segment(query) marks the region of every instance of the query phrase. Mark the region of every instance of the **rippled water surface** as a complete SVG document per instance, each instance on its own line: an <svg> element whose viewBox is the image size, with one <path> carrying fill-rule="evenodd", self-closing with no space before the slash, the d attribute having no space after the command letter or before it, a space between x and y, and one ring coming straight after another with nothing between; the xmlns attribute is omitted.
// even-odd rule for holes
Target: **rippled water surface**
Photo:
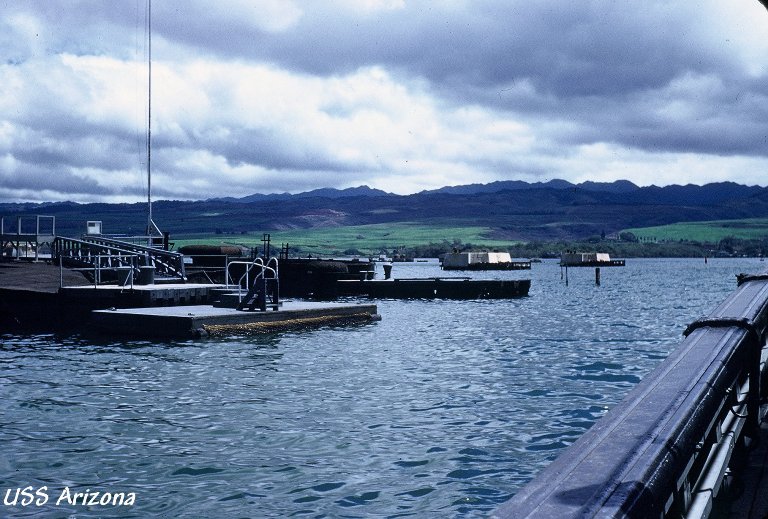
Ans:
<svg viewBox="0 0 768 519"><path fill-rule="evenodd" d="M49 501L41 506L0 505L0 516L153 517L485 517L584 432L679 343L683 328L691 321L708 313L735 288L735 273L763 271L765 264L752 259L736 260L714 259L705 264L702 260L629 260L625 268L602 268L602 286L594 286L594 269L569 269L567 286L556 263L534 264L531 271L472 274L476 277L532 278L530 297L503 301L377 301L383 320L372 324L261 336L243 336L182 342L157 342L46 335L30 336L0 335L0 380L3 402L0 412L0 490L7 500L17 488L45 486ZM63 490L135 493L136 505L120 507L54 503ZM396 264L394 277L424 277L442 275L434 266Z"/></svg>

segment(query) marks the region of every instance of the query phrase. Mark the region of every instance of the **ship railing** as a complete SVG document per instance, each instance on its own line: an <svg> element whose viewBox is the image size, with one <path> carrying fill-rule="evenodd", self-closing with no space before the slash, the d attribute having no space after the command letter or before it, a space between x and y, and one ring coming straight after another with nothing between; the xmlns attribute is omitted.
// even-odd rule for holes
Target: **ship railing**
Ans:
<svg viewBox="0 0 768 519"><path fill-rule="evenodd" d="M767 271L759 275L739 276L739 287L708 316L693 323L686 329L684 339L665 361L639 383L631 392L535 478L492 514L494 518L674 517L698 518L708 517L730 474L738 468L733 462L755 445L765 413L766 385L766 333L768 326L768 275Z"/></svg>

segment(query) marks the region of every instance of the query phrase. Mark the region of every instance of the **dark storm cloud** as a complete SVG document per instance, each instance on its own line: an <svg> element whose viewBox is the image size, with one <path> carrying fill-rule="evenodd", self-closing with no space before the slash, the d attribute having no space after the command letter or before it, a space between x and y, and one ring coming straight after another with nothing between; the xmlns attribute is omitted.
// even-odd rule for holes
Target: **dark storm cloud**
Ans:
<svg viewBox="0 0 768 519"><path fill-rule="evenodd" d="M53 168L49 163L33 163L21 162L14 173L0 176L2 188L9 191L20 190L44 191L62 194L76 191L81 194L102 196L115 194L114 190L104 186L92 179L75 175L65 168Z"/></svg>
<svg viewBox="0 0 768 519"><path fill-rule="evenodd" d="M712 180L711 169L724 178L734 174L765 183L751 172L766 164L768 152L768 46L764 43L768 14L755 0L671 2L664 0L640 2L539 0L429 1L367 0L227 0L222 2L153 0L154 57L163 105L156 111L154 145L158 195L171 197L228 196L245 189L279 191L368 183L376 187L411 191L468 181L564 177L573 180L630 173L638 184L651 177L646 161L669 182ZM129 91L145 87L135 76L146 56L145 1L30 0L7 3L0 15L0 162L1 198L26 197L49 178L49 191L91 198L140 195L137 185L113 180L142 166L141 97ZM696 165L690 177L675 161L684 155Z"/></svg>
<svg viewBox="0 0 768 519"><path fill-rule="evenodd" d="M231 28L170 26L168 36L195 46L213 49L224 55L236 55L268 61L299 71L320 75L344 74L360 67L376 64L428 79L437 88L456 89L458 97L479 86L496 93L499 87L520 79L530 79L540 93L568 98L595 95L625 95L629 92L662 86L681 70L702 70L727 63L727 57L714 52L710 44L689 31L691 10L676 8L659 8L667 2L649 2L637 7L614 1L570 3L559 1L518 2L506 1L475 2L463 9L427 2L407 3L405 8L361 18L348 11L336 10L321 3L311 3L297 24L288 30L271 35L248 27L242 38L233 39Z"/></svg>
<svg viewBox="0 0 768 519"><path fill-rule="evenodd" d="M473 3L470 10L426 2L406 3L405 7L365 18L318 3L301 4L306 11L293 28L274 34L239 26L247 37L234 40L225 28L168 25L169 35L192 46L199 45L225 55L235 55L264 60L300 72L324 76L343 74L368 65L381 65L408 76L424 78L443 99L455 104L474 103L525 115L563 117L580 121L587 137L650 150L759 154L768 153L763 136L768 129L768 121L761 112L747 110L748 98L762 97L762 84L745 76L725 42L710 39L702 29L709 23L706 10L697 11L697 1L686 5L652 1L634 5L615 1L566 3L561 1L518 2L506 0ZM702 98L703 112L709 112L709 103L717 103L725 113L718 118L697 112L692 120L658 118L651 112L637 128L630 123L645 106L641 95L660 93L681 74L713 75L723 79L725 91L720 96ZM727 139L718 138L717 124L738 115L747 121L731 125ZM532 87L525 93L515 92L515 85L524 81ZM609 107L613 121L607 120L605 107Z"/></svg>
<svg viewBox="0 0 768 519"><path fill-rule="evenodd" d="M353 169L350 165L343 162L334 160L321 149L316 149L304 142L291 142L291 135L277 135L274 131L263 129L239 129L234 135L216 142L208 142L207 146L212 152L220 154L225 157L232 166L236 166L244 164L258 164L268 169L277 170L295 170L300 169L312 171L343 171Z"/></svg>

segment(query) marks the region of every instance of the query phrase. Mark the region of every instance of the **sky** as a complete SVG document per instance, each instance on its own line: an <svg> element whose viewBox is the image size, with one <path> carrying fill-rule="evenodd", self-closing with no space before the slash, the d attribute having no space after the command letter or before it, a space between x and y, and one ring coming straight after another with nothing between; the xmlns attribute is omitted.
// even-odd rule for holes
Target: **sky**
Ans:
<svg viewBox="0 0 768 519"><path fill-rule="evenodd" d="M727 181L768 186L768 11L756 0L285 0L153 0L152 5L151 198L184 200L365 185L392 193L407 194L445 186L506 180L543 181L562 178L571 182L629 180L641 186ZM0 0L0 202L135 202L147 199L146 133L148 125L146 0Z"/></svg>

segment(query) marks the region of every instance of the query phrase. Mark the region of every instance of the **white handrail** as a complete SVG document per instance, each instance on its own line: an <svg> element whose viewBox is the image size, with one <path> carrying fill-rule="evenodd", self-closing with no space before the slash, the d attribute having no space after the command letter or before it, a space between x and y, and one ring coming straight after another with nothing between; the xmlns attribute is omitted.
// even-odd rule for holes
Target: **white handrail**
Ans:
<svg viewBox="0 0 768 519"><path fill-rule="evenodd" d="M95 259L93 266L94 272L93 277L94 287L96 289L101 280L101 270L112 270L117 271L118 268L123 267L123 268L127 267L134 271L136 266L138 255L91 255L91 257ZM113 260L126 258L131 260L129 265L108 266L102 267L100 259L107 258ZM59 256L58 261L60 269L60 283L59 287L63 289L63 268L64 256ZM133 288L134 275L133 276L133 271L130 276L130 288ZM123 287L127 286L127 281L122 285Z"/></svg>
<svg viewBox="0 0 768 519"><path fill-rule="evenodd" d="M271 257L268 261L266 265L261 257L257 257L251 262L239 260L228 262L225 277L225 284L227 288L230 288L231 275L230 274L230 266L238 264L247 266L245 273L239 278L237 283L238 291L238 303L242 303L242 282L245 277L245 284L249 290L251 286L250 277L250 270L258 265L261 269L254 279L254 283L261 277L265 277L265 271L271 271L276 280L278 277L278 261L276 257ZM273 268L269 266L274 261L275 267Z"/></svg>

